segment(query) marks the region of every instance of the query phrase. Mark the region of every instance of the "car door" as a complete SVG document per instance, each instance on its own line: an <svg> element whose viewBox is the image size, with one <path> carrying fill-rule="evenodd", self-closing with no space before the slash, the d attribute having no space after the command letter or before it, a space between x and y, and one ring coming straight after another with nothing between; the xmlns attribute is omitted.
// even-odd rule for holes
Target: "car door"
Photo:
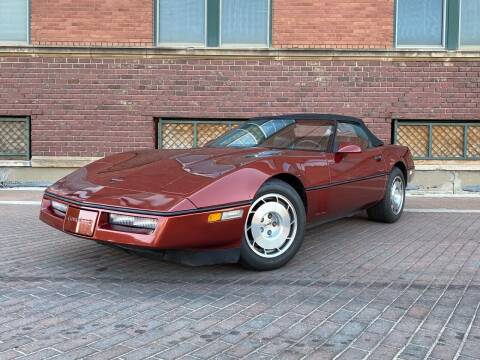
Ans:
<svg viewBox="0 0 480 360"><path fill-rule="evenodd" d="M337 124L333 149L332 153L329 154L329 164L331 180L331 185L328 194L328 198L327 211L331 217L338 217L372 205L383 198L386 184L385 163L382 154L381 147L374 147L369 136L365 131L360 123L339 121ZM361 152L341 153L337 152L339 149L349 145L356 145L360 147Z"/></svg>
<svg viewBox="0 0 480 360"><path fill-rule="evenodd" d="M335 126L335 122L331 120L319 120L313 118L308 120L296 120L295 123L262 144L262 146L279 149L285 149L284 153L288 157L279 159L278 166L286 172L299 175L305 187L308 206L308 220L311 221L318 217L323 217L327 213L326 206L327 202L325 198L326 194L325 188L330 184L330 174L328 166L328 150L333 143L333 138Z"/></svg>

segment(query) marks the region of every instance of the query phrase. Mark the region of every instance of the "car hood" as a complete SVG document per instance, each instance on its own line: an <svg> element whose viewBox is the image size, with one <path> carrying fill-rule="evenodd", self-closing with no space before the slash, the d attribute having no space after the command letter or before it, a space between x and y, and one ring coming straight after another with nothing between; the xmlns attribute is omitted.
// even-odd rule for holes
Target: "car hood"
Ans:
<svg viewBox="0 0 480 360"><path fill-rule="evenodd" d="M214 182L219 178L238 169L246 164L256 160L256 154L262 151L258 149L201 148L185 150L148 150L123 153L104 158L75 171L50 187L47 192L81 202L100 203L105 205L162 211L182 211L194 209L195 205L187 198L200 189Z"/></svg>

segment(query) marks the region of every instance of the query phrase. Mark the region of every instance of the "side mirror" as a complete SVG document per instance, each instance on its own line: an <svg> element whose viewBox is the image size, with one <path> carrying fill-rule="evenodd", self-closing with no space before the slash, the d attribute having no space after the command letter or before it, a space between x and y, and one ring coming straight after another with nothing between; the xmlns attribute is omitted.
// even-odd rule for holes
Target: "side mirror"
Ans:
<svg viewBox="0 0 480 360"><path fill-rule="evenodd" d="M357 145L353 144L341 144L337 152L338 153L342 154L355 153L361 153L362 151L361 147Z"/></svg>

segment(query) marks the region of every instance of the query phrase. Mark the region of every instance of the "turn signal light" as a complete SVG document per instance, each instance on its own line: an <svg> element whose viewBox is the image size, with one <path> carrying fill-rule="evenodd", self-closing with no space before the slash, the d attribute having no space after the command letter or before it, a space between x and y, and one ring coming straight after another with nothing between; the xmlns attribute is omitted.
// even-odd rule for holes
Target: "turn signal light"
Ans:
<svg viewBox="0 0 480 360"><path fill-rule="evenodd" d="M217 222L221 220L222 214L220 213L213 213L208 216L208 222L210 223Z"/></svg>
<svg viewBox="0 0 480 360"><path fill-rule="evenodd" d="M232 210L230 211L220 212L209 214L208 218L208 222L211 223L222 221L230 220L234 219L241 218L243 214L243 210Z"/></svg>

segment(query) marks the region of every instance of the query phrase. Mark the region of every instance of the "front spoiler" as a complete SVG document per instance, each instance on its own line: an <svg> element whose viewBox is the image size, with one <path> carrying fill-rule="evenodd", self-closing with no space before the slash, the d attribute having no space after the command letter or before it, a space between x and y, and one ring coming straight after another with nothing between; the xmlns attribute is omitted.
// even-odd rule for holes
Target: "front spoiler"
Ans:
<svg viewBox="0 0 480 360"><path fill-rule="evenodd" d="M198 251L188 250L159 250L123 245L114 244L98 241L98 243L114 248L119 248L126 251L141 254L153 259L170 262L193 267L200 266L204 266L222 264L234 264L239 262L240 258L240 248Z"/></svg>

